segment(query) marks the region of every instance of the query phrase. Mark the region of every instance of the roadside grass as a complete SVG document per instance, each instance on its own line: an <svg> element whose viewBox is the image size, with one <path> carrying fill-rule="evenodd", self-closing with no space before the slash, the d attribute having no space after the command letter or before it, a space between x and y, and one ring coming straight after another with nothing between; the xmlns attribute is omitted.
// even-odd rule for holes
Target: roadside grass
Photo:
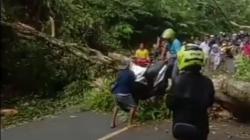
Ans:
<svg viewBox="0 0 250 140"><path fill-rule="evenodd" d="M73 92L73 90L78 87L72 86L69 87L74 89L67 89L67 94L63 94L63 95L54 99L35 97L34 96L30 97L26 97L11 100L15 104L14 108L18 110L19 113L17 115L10 117L2 118L5 128L9 128L19 126L29 122L34 121L42 120L46 118L53 118L57 114L65 112L75 112L92 111L112 113L112 109L115 105L115 101L111 92L111 88L115 77L110 77L106 78L102 78L98 81L92 87L85 90L81 92L77 91ZM162 120L168 118L167 114L169 110L167 109L163 100L157 102L147 101L140 102L139 107L139 122ZM128 114L124 113L121 113L121 117L126 118Z"/></svg>

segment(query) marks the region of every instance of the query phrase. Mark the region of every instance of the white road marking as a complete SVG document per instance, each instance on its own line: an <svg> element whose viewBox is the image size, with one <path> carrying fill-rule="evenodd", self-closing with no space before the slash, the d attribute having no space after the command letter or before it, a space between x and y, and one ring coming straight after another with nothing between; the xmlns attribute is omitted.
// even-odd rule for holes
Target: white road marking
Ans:
<svg viewBox="0 0 250 140"><path fill-rule="evenodd" d="M108 134L98 139L99 140L108 140L117 135L118 135L123 132L127 131L128 129L133 127L137 125L130 125L132 126L127 126L123 128Z"/></svg>

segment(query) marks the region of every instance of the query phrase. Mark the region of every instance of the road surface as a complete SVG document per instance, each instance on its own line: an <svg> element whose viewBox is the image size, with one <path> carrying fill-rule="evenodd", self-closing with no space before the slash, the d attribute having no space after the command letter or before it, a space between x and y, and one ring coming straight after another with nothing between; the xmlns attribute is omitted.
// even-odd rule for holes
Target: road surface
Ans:
<svg viewBox="0 0 250 140"><path fill-rule="evenodd" d="M110 119L110 115L90 112L85 112L83 113L63 114L56 117L57 118L48 119L36 122L33 122L23 126L1 131L1 140L96 140L103 137L111 134L120 130L125 127L124 124L120 124L118 128L114 129L109 129ZM111 138L113 140L174 140L171 135L171 121L163 121L158 123L150 123L135 127L127 130ZM248 133L250 133L250 126L246 126L231 122L213 122L210 135L208 140L225 140L229 139L234 140L250 140Z"/></svg>

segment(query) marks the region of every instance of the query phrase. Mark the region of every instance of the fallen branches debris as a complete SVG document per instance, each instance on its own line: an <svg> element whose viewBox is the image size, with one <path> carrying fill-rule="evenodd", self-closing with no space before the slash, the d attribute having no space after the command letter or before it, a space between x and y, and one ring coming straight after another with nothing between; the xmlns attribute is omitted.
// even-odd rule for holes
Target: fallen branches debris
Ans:
<svg viewBox="0 0 250 140"><path fill-rule="evenodd" d="M32 39L41 39L55 46L72 54L80 57L91 62L98 63L98 62L105 63L111 63L111 59L108 57L104 55L99 51L88 47L81 44L65 42L59 39L52 37L51 36L37 30L31 26L25 24L20 22L12 23L1 21L1 25L4 26L10 27L15 31L18 36L29 40Z"/></svg>

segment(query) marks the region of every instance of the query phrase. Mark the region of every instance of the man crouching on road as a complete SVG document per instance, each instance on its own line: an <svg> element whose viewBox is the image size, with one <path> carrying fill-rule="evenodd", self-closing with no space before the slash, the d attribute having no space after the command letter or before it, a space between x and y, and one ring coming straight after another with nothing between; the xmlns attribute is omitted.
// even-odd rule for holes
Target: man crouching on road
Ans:
<svg viewBox="0 0 250 140"><path fill-rule="evenodd" d="M174 93L167 103L170 109L173 110L173 134L176 139L181 140L207 140L208 132L209 134L209 129L208 108L211 107L214 101L214 87L212 81L200 73L201 69L204 64L204 54L201 49L200 49L194 44L188 44L182 48L178 55L178 66L181 72L174 81Z"/></svg>
<svg viewBox="0 0 250 140"><path fill-rule="evenodd" d="M119 108L126 112L129 112L129 118L128 125L131 125L132 123L132 119L134 118L136 110L137 110L138 100L137 100L133 97L133 93L135 81L135 76L133 72L129 69L130 67L130 60L124 60L120 66L119 67L120 71L117 78L116 82L112 90L112 91L114 94L116 102L116 105L113 110L113 115L112 119L111 128L115 128L116 126L116 120Z"/></svg>

